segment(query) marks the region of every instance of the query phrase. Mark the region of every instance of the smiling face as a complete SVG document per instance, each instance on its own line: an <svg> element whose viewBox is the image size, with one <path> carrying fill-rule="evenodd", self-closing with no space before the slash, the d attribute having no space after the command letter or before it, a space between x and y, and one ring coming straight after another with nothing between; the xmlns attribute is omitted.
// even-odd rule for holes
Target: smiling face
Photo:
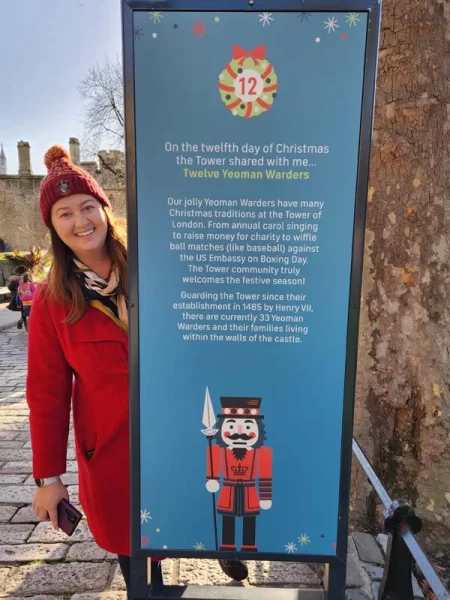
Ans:
<svg viewBox="0 0 450 600"><path fill-rule="evenodd" d="M221 433L221 437L226 445L232 448L250 448L258 442L259 436L259 428L256 419L236 418L226 418L222 424Z"/></svg>
<svg viewBox="0 0 450 600"><path fill-rule="evenodd" d="M102 206L98 200L86 194L74 194L60 199L53 205L51 213L51 222L58 236L72 251L77 257L84 257L92 253L96 253L104 247L108 229L107 218Z"/></svg>

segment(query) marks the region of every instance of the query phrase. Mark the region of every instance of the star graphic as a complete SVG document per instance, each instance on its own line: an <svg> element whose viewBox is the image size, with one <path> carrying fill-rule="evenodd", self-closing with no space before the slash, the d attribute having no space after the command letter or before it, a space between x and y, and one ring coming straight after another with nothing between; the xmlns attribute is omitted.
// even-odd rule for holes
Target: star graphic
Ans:
<svg viewBox="0 0 450 600"><path fill-rule="evenodd" d="M145 523L152 519L152 518L149 512L145 509L143 510L141 510L140 514L141 524Z"/></svg>
<svg viewBox="0 0 450 600"><path fill-rule="evenodd" d="M300 17L301 21L302 22L307 21L312 15L312 13L308 12L301 12L300 14L299 12L297 16Z"/></svg>
<svg viewBox="0 0 450 600"><path fill-rule="evenodd" d="M334 18L336 17L333 17L324 22L325 26L325 29L327 29L329 33L333 32L337 29L335 28L339 28L338 21Z"/></svg>
<svg viewBox="0 0 450 600"><path fill-rule="evenodd" d="M148 546L150 540L149 539L147 536L142 536L141 539L141 546Z"/></svg>
<svg viewBox="0 0 450 600"><path fill-rule="evenodd" d="M164 16L160 11L153 11L150 13L150 17L155 24L158 23L160 23Z"/></svg>
<svg viewBox="0 0 450 600"><path fill-rule="evenodd" d="M291 542L286 545L285 546L286 553L287 552L291 554L291 553L295 553L297 550L296 546L294 542Z"/></svg>
<svg viewBox="0 0 450 600"><path fill-rule="evenodd" d="M198 542L193 546L195 550L205 550L205 546L204 546L203 542Z"/></svg>
<svg viewBox="0 0 450 600"><path fill-rule="evenodd" d="M139 39L144 36L143 31L140 27L136 26L134 28L134 38L135 40Z"/></svg>
<svg viewBox="0 0 450 600"><path fill-rule="evenodd" d="M301 534L298 538L298 543L303 546L306 545L308 545L310 543L310 539L308 535L304 534Z"/></svg>
<svg viewBox="0 0 450 600"><path fill-rule="evenodd" d="M259 20L262 24L264 28L266 24L267 25L269 26L273 20L272 13L264 12L261 14L259 14Z"/></svg>
<svg viewBox="0 0 450 600"><path fill-rule="evenodd" d="M196 38L203 37L206 32L206 28L205 24L201 21L197 21L192 27L192 31Z"/></svg>
<svg viewBox="0 0 450 600"><path fill-rule="evenodd" d="M346 20L349 27L356 26L357 24L360 20L358 14L353 12L346 15Z"/></svg>

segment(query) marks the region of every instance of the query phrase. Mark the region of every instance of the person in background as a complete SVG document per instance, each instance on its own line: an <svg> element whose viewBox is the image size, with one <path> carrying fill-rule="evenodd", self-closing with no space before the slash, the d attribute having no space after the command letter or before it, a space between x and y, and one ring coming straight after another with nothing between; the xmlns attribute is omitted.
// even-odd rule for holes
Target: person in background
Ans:
<svg viewBox="0 0 450 600"><path fill-rule="evenodd" d="M90 529L97 544L106 551L117 554L129 594L130 584L130 511L128 369L127 252L125 230L114 216L108 197L89 174L71 162L69 154L63 147L55 146L48 150L44 159L49 172L42 182L40 192L40 209L44 223L50 229L52 264L46 282L39 287L34 299L29 328L27 395L29 407L34 476L37 487L33 503L34 512L42 520L50 520L54 528L58 529L57 506L62 499L69 499L67 490L60 479L65 472L71 406L73 413L76 453L79 472L79 497ZM160 559L152 559L152 583L163 584Z"/></svg>
<svg viewBox="0 0 450 600"><path fill-rule="evenodd" d="M27 325L26 324L30 314L31 308L36 291L36 286L30 279L29 273L24 273L18 287L18 294L19 300L22 306L21 311L22 312L20 321L19 321L17 326L20 330L23 324Z"/></svg>

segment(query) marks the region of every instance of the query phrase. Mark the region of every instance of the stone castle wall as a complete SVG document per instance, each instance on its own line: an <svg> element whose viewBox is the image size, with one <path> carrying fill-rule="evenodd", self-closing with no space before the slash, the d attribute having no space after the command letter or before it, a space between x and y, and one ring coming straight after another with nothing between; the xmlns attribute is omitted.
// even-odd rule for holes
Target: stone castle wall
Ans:
<svg viewBox="0 0 450 600"><path fill-rule="evenodd" d="M15 250L25 251L34 245L45 248L49 247L49 237L48 230L44 227L39 210L39 190L43 175L33 175L29 158L29 145L25 142L19 142L19 175L0 175L0 246L4 244L7 250ZM98 162L85 162L79 163L77 148L78 141L71 137L70 144L72 160L93 175L110 199L115 213L122 217L126 217L126 199L124 183L124 157L122 151L100 151Z"/></svg>

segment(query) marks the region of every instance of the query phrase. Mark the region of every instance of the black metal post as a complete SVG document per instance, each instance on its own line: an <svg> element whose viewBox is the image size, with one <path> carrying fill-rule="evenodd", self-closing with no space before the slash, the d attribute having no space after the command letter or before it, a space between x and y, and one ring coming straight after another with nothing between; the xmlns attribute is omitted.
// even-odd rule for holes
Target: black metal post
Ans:
<svg viewBox="0 0 450 600"><path fill-rule="evenodd" d="M392 503L391 507L385 514L385 527L389 535L384 574L379 593L379 600L413 600L412 574L413 558L409 549L402 536L402 531L409 530L415 534L421 531L422 521L406 501L400 500Z"/></svg>
<svg viewBox="0 0 450 600"><path fill-rule="evenodd" d="M324 586L327 593L327 600L344 600L345 596L346 582L346 563L337 560L326 565L326 570L325 575Z"/></svg>
<svg viewBox="0 0 450 600"><path fill-rule="evenodd" d="M149 597L149 589L147 577L147 557L140 557L130 559L131 571L131 593L130 600L147 600Z"/></svg>

